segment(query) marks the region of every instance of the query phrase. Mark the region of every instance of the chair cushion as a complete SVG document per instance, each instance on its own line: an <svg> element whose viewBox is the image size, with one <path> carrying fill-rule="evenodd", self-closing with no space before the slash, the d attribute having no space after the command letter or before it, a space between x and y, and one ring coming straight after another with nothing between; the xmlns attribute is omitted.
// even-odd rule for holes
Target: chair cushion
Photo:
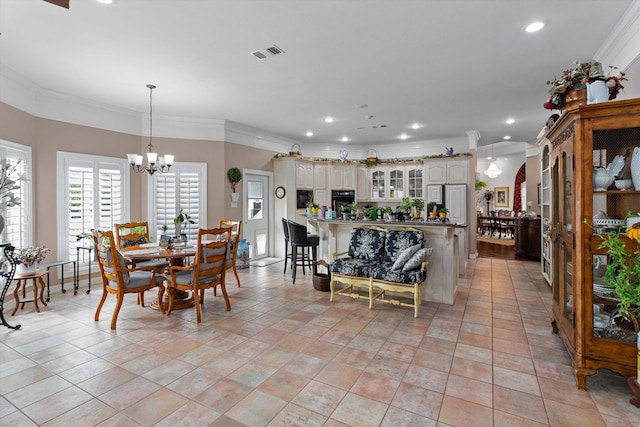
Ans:
<svg viewBox="0 0 640 427"><path fill-rule="evenodd" d="M141 236L134 238L128 238L125 236L121 236L120 241L120 247L123 248L148 243L148 242L145 236Z"/></svg>
<svg viewBox="0 0 640 427"><path fill-rule="evenodd" d="M121 268L129 268L126 262L122 256L120 252L116 252L117 256L116 265ZM130 272L121 272L125 286L129 282L130 278ZM111 256L111 252L109 249L106 253L106 257L109 266L113 266L113 261ZM109 272L114 273L114 268L106 268Z"/></svg>
<svg viewBox="0 0 640 427"><path fill-rule="evenodd" d="M393 264L389 262L386 262L373 269L372 274L373 279L408 284L422 283L426 278L426 271L421 271L417 269L409 270L392 270Z"/></svg>
<svg viewBox="0 0 640 427"><path fill-rule="evenodd" d="M175 271L174 275L175 277L175 284L180 285L190 286L193 285L193 280L194 276L193 274L193 270L182 270L178 271Z"/></svg>
<svg viewBox="0 0 640 427"><path fill-rule="evenodd" d="M133 271L135 272L128 273L129 279L124 285L124 289L127 290L146 286L150 284L151 276L153 273L149 271ZM166 279L164 276L156 274L154 280L156 284L161 284ZM117 282L113 280L109 281L109 286L114 289L117 289Z"/></svg>
<svg viewBox="0 0 640 427"><path fill-rule="evenodd" d="M382 261L384 252L386 232L374 229L360 228L352 228L348 251L348 255L353 258L377 261L378 263Z"/></svg>
<svg viewBox="0 0 640 427"><path fill-rule="evenodd" d="M399 253L394 263L393 262L392 270L396 271L397 270L401 270L404 266L411 258L423 245L420 243L406 248Z"/></svg>
<svg viewBox="0 0 640 427"><path fill-rule="evenodd" d="M424 261L433 253L433 248L421 248L407 261L402 270L404 272L416 269L420 267L423 261Z"/></svg>
<svg viewBox="0 0 640 427"><path fill-rule="evenodd" d="M375 261L356 258L338 258L330 266L330 271L333 273L358 277L370 277L373 269L377 267L379 263Z"/></svg>
<svg viewBox="0 0 640 427"><path fill-rule="evenodd" d="M421 231L405 230L390 230L387 235L385 246L385 251L384 262L395 262L401 252L405 250L406 248L417 245L421 248L423 245L424 236Z"/></svg>

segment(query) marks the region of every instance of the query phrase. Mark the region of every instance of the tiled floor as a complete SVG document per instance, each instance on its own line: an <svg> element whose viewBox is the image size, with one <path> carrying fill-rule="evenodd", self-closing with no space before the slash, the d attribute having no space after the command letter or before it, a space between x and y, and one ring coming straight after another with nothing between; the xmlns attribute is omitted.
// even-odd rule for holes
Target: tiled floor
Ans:
<svg viewBox="0 0 640 427"><path fill-rule="evenodd" d="M195 324L195 309L175 311L169 316L136 305L136 296L128 295L114 333L109 328L114 299L111 295L98 323L92 321L100 294L96 286L90 295L54 292L49 306L37 314L30 303L9 321L23 324L20 331L0 327L0 426L136 426L141 425L178 426L540 426L640 426L640 410L630 405L625 378L604 371L589 380L589 392L576 390L570 360L559 336L550 333L550 290L540 276L538 262L482 258L470 262L454 305L423 304L418 320L413 318L411 309L378 304L370 312L365 302L342 297L330 304L328 294L313 290L309 276L299 275L295 286L282 271L282 263L240 271L242 288L237 288L233 278L227 278L233 311L225 313L223 299L207 294L201 325Z"/></svg>

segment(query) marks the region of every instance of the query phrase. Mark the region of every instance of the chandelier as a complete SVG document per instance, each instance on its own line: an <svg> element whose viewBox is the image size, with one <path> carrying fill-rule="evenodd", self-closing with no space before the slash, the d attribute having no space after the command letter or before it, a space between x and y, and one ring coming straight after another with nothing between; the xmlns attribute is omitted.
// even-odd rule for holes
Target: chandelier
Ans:
<svg viewBox="0 0 640 427"><path fill-rule="evenodd" d="M174 156L169 154L158 157L158 153L153 151L152 138L152 92L157 86L148 83L146 87L150 89L150 118L149 116L150 129L149 142L147 146L147 151L146 155L147 159L147 166L143 165L143 156L136 154L127 154L128 161L134 172L141 173L148 172L150 176L157 172L160 173L168 173L174 161Z"/></svg>
<svg viewBox="0 0 640 427"><path fill-rule="evenodd" d="M484 172L487 176L491 178L495 178L503 172L499 169L496 163L496 160L493 155L494 153L493 149L494 149L493 143L492 145L492 154L489 166Z"/></svg>

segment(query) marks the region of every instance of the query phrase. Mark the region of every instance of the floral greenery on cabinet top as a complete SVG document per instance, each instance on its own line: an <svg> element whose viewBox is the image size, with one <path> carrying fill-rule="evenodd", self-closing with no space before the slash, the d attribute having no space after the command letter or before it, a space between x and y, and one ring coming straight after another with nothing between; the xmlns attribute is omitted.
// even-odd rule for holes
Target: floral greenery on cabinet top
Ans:
<svg viewBox="0 0 640 427"><path fill-rule="evenodd" d="M437 155L427 155L415 158L378 159L374 161L368 160L346 160L327 158L317 158L307 157L291 156L287 153L278 153L272 158L276 159L292 157L302 160L319 163L334 164L347 164L364 165L368 167L383 165L423 164L424 160L433 159L462 158L471 158L471 153L458 153L451 155L445 155L441 154Z"/></svg>

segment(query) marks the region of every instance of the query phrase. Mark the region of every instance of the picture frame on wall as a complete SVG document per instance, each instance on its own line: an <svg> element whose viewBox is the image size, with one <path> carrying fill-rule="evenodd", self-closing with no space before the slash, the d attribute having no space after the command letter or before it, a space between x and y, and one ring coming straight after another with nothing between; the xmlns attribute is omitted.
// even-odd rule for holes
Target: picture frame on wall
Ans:
<svg viewBox="0 0 640 427"><path fill-rule="evenodd" d="M494 207L509 207L509 187L494 187Z"/></svg>

